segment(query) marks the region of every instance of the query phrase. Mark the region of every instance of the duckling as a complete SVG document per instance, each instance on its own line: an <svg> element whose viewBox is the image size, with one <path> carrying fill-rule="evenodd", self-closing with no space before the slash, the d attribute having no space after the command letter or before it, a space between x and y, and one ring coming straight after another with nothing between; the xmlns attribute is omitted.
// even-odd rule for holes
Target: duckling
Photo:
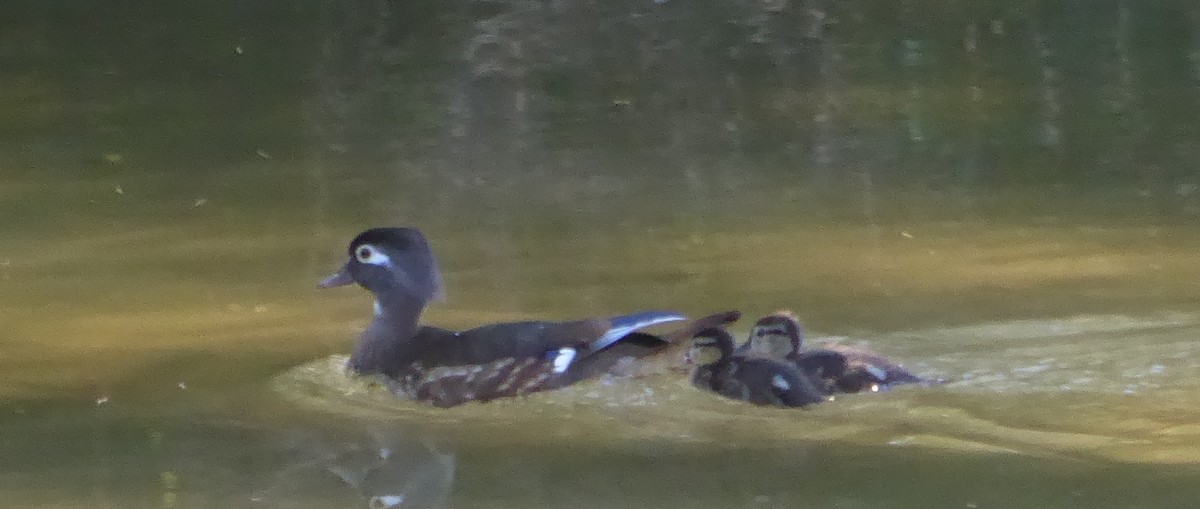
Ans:
<svg viewBox="0 0 1200 509"><path fill-rule="evenodd" d="M803 334L798 318L789 311L779 311L759 319L751 331L749 339L741 348L747 351L777 359L787 359L797 364L801 370L820 379L825 389L831 392L855 393L867 390L874 392L887 389L895 385L910 383L939 383L925 380L913 374L899 364L868 350L835 344L825 344L823 349L802 350Z"/></svg>
<svg viewBox="0 0 1200 509"><path fill-rule="evenodd" d="M688 339L700 328L721 325L737 318L737 312L719 313L699 320L673 333L656 336L639 331L652 326L687 320L683 314L664 311L646 311L613 317L557 322L533 321L491 324L460 332L419 324L420 317L428 302L445 299L436 259L424 235L417 228L369 228L350 242L347 261L341 270L319 282L319 288L331 288L356 283L375 295L374 318L355 346L347 366L356 373L384 375L386 385L405 396L447 407L475 400L482 401L560 387L663 352Z"/></svg>
<svg viewBox="0 0 1200 509"><path fill-rule="evenodd" d="M847 374L848 362L844 355L835 351L823 349L801 350L802 335L798 320L791 320L775 315L769 315L758 320L752 328L747 342L741 345L736 352L739 355L751 355L785 361L793 365L804 374L818 387L827 393L838 392L838 382Z"/></svg>
<svg viewBox="0 0 1200 509"><path fill-rule="evenodd" d="M745 401L758 405L767 405L781 407L801 407L825 401L827 396L792 365L772 359L750 356L738 356L733 354L733 339L724 328L707 328L695 334L688 357L695 365L690 378L693 385L701 389L711 391L731 399Z"/></svg>

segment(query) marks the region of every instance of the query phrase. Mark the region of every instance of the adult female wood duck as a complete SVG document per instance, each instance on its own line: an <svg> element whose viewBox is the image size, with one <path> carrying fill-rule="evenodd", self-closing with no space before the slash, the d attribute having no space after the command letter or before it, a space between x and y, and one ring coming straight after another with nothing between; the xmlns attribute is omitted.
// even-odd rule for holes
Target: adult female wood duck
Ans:
<svg viewBox="0 0 1200 509"><path fill-rule="evenodd" d="M649 311L609 318L558 322L521 322L493 324L459 332L418 324L427 303L444 298L436 260L423 234L413 228L373 228L360 233L349 245L347 262L342 269L319 283L323 289L357 283L375 295L375 315L350 356L349 367L358 374L383 374L394 391L444 407L475 400L483 401L559 387L603 373L632 359L668 352L674 344L688 340L700 328L722 326L739 318L736 312L723 313L704 318L670 334L657 337L637 331L650 326L686 320L683 315L671 312Z"/></svg>
<svg viewBox="0 0 1200 509"><path fill-rule="evenodd" d="M726 397L755 404L783 407L800 407L825 401L827 395L793 366L788 363L762 357L733 355L733 338L722 328L703 329L695 335L688 357L695 365L691 375L691 383L698 388L714 392Z"/></svg>
<svg viewBox="0 0 1200 509"><path fill-rule="evenodd" d="M759 319L751 330L749 340L742 347L746 351L776 359L786 359L796 364L805 372L820 378L826 390L833 392L855 393L866 390L875 391L884 390L898 384L913 383L937 383L925 380L913 374L899 364L871 351L837 344L827 344L821 349L803 350L803 334L798 318L789 311L780 311Z"/></svg>

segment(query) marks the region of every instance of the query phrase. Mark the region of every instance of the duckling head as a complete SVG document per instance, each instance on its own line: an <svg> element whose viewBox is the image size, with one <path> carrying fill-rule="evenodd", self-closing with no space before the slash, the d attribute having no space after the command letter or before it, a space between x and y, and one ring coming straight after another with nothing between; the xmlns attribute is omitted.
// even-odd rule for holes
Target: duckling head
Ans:
<svg viewBox="0 0 1200 509"><path fill-rule="evenodd" d="M710 328L699 331L695 336L687 356L690 363L701 366L717 363L721 360L730 356L733 350L732 339L726 330L718 328Z"/></svg>
<svg viewBox="0 0 1200 509"><path fill-rule="evenodd" d="M772 358L782 358L801 349L803 338L799 321L794 314L788 311L779 311L759 319L751 330L749 340L751 353Z"/></svg>

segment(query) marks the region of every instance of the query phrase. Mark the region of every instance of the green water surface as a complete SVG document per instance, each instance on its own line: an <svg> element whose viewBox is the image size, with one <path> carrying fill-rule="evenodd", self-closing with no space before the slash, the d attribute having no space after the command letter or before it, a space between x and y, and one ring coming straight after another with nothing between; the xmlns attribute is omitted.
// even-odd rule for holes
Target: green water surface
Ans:
<svg viewBox="0 0 1200 509"><path fill-rule="evenodd" d="M404 496L404 507L1173 508L1191 508L1200 500L1200 252L1194 54L1200 20L1195 8L1167 3L1080 5L899 2L688 4L675 1L600 5L521 2L202 3L159 8L18 2L0 24L0 370L0 507L368 507L373 497ZM417 225L429 236L443 269L449 298L426 311L427 322L456 328L503 320L602 316L655 307L697 315L738 308L751 318L787 307L803 318L811 339L868 346L945 385L846 396L804 411L757 408L698 392L680 375L586 383L552 393L443 410L406 402L345 374L341 364L371 314L371 299L360 289L316 290L315 283L342 263L346 242L363 227Z"/></svg>

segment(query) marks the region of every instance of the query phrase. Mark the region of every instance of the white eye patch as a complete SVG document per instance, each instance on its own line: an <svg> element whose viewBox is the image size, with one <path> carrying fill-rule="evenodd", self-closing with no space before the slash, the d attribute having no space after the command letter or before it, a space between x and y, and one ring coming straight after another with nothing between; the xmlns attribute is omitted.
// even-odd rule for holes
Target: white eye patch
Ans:
<svg viewBox="0 0 1200 509"><path fill-rule="evenodd" d="M375 265L385 267L391 267L392 263L391 258L374 246L370 244L364 244L355 249L355 258L361 263Z"/></svg>
<svg viewBox="0 0 1200 509"><path fill-rule="evenodd" d="M404 495L384 495L380 496L374 496L370 499L369 504L370 509L389 509L398 507L403 503L405 498Z"/></svg>

